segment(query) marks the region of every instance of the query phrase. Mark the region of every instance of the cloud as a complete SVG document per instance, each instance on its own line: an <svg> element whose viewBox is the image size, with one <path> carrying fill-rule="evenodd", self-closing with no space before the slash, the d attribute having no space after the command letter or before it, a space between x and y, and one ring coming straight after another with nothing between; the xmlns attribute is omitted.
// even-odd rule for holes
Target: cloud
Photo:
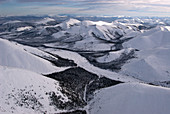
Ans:
<svg viewBox="0 0 170 114"><path fill-rule="evenodd" d="M77 2L81 2L85 0L16 0L19 2L43 2L48 3L48 2L61 3L66 3Z"/></svg>
<svg viewBox="0 0 170 114"><path fill-rule="evenodd" d="M170 14L170 0L0 0L0 4L2 2L10 1L15 2L16 5L17 3L17 7L14 8L16 9L21 7L23 6L28 8L22 9L26 12L29 13L33 12L31 8L38 9L34 12L42 13L46 14L45 13L49 14L54 13L58 14L61 13L65 13L63 14L69 13L69 14L73 13L79 15L77 14L100 15L152 15L159 15L156 13L160 13L162 15L168 15L168 11Z"/></svg>
<svg viewBox="0 0 170 114"><path fill-rule="evenodd" d="M45 0L16 0L16 1L21 3L30 2L34 2L32 3L36 2L43 3L48 3L52 5L54 4L59 5L67 4L68 5L73 5L77 4L81 6L82 7L95 6L102 6L112 4L120 4L121 6L128 5L135 5L140 6L140 5L161 6L169 7L170 3L170 0L47 0L49 1ZM5 0L0 0L1 1L7 1Z"/></svg>
<svg viewBox="0 0 170 114"><path fill-rule="evenodd" d="M47 0L49 1L45 0L16 0L19 2L54 2L56 0Z"/></svg>
<svg viewBox="0 0 170 114"><path fill-rule="evenodd" d="M9 0L0 0L0 3L8 1Z"/></svg>

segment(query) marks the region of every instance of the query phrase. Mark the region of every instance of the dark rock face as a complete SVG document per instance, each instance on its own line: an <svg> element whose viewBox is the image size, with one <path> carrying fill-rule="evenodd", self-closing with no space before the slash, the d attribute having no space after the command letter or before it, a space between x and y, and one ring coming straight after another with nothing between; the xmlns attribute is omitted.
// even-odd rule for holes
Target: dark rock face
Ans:
<svg viewBox="0 0 170 114"><path fill-rule="evenodd" d="M164 81L162 82L156 82L148 83L151 85L160 86L170 88L170 81Z"/></svg>
<svg viewBox="0 0 170 114"><path fill-rule="evenodd" d="M55 65L55 66L62 67L73 66L77 66L76 62L75 64L74 61L66 59L60 57L59 56L57 61L51 58L48 58L48 62L49 61Z"/></svg>
<svg viewBox="0 0 170 114"><path fill-rule="evenodd" d="M54 57L43 56L35 55L42 58L50 62L54 65L58 67L66 67L73 66L77 66L76 62L75 64L73 60L66 59L59 56L55 54L52 54L48 52L45 53L47 53L53 56Z"/></svg>
<svg viewBox="0 0 170 114"><path fill-rule="evenodd" d="M91 54L87 53L79 53L83 56L86 57L88 61L92 64L97 67L99 67L103 69L107 69L115 71L117 71L121 70L121 67L129 60L135 58L135 51L137 50L132 50L131 52L126 54L127 53L122 53L122 55L117 59L110 62L100 63L96 61L96 57L102 56L107 54L110 52L106 52L96 53L98 52L94 53L89 53Z"/></svg>
<svg viewBox="0 0 170 114"><path fill-rule="evenodd" d="M88 113L84 110L77 110L75 111L62 113L58 113L61 114L86 114Z"/></svg>
<svg viewBox="0 0 170 114"><path fill-rule="evenodd" d="M36 26L32 23L26 22L18 22L16 23L10 23L4 24L0 26L0 32L6 32L4 31L12 32L10 31L15 30L20 27L24 27L29 26L34 27Z"/></svg>
<svg viewBox="0 0 170 114"><path fill-rule="evenodd" d="M48 24L46 25L55 25L61 23L57 21L51 21L46 23Z"/></svg>
<svg viewBox="0 0 170 114"><path fill-rule="evenodd" d="M69 110L74 109L82 108L87 105L87 103L92 97L93 99L93 92L96 90L107 87L115 85L123 82L117 81L116 81L109 79L105 77L100 77L95 74L89 72L84 69L79 67L74 67L76 68L71 68L61 72L52 74L46 75L48 77L59 81L60 85L62 88L62 93L66 94L71 101L72 102L65 103L63 107L59 106L58 105L58 101L57 103L55 99L55 95L51 96L52 104L57 106L58 108L65 109Z"/></svg>
<svg viewBox="0 0 170 114"><path fill-rule="evenodd" d="M47 58L47 60L51 62L55 65L59 67L63 67L72 66L77 66L77 64L72 60L66 59L59 56L55 54L53 54L46 52L49 54L57 58L58 60Z"/></svg>
<svg viewBox="0 0 170 114"><path fill-rule="evenodd" d="M51 34L56 33L60 31L61 29L61 27L47 27L46 30L48 33L47 35L53 35Z"/></svg>

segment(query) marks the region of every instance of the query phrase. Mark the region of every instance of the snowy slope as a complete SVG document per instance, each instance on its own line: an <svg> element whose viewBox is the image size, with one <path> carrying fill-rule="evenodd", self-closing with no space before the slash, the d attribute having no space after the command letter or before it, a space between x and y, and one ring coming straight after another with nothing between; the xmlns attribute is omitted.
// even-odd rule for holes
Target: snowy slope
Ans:
<svg viewBox="0 0 170 114"><path fill-rule="evenodd" d="M49 62L41 58L31 54L25 50L22 46L23 45L17 45L16 43L12 43L6 40L2 39L0 39L0 65L2 66L6 66L20 68L30 70L39 73L48 73L60 70L61 68L56 67L54 66ZM39 52L37 51L39 54L40 52L39 50Z"/></svg>
<svg viewBox="0 0 170 114"><path fill-rule="evenodd" d="M124 43L124 47L128 47L135 48L141 50L152 49L158 47L160 47L166 45L170 45L170 40L169 35L170 37L170 33L165 27L161 27L159 26L157 27L152 29L146 32L145 32L142 34L133 39L128 42ZM139 42L140 42L140 44L136 43Z"/></svg>
<svg viewBox="0 0 170 114"><path fill-rule="evenodd" d="M120 84L116 86L104 89L98 92L94 99L95 100L92 100L89 110L90 114L105 114L103 113L112 114L169 114L170 112L170 107L169 109L170 101L169 97L170 95L170 89L168 88L158 87L145 84L133 83L127 83L125 84Z"/></svg>
<svg viewBox="0 0 170 114"><path fill-rule="evenodd" d="M166 81L170 80L170 64L169 60L170 56L170 49L168 48L156 48L158 49L147 50L141 51L136 54L138 54L138 58L132 60L128 63L123 66L121 72L124 74L129 75L147 82L162 81Z"/></svg>
<svg viewBox="0 0 170 114"><path fill-rule="evenodd" d="M133 39L129 41L124 44L124 47L129 47L134 48L139 50L136 54L137 58L136 58L132 60L128 63L123 66L122 69L121 73L132 76L136 78L140 79L144 81L150 82L157 81L163 81L170 80L170 64L169 60L170 56L170 32L166 29L163 27L157 27L148 31Z"/></svg>
<svg viewBox="0 0 170 114"><path fill-rule="evenodd" d="M58 100L64 103L69 101L69 99L65 95L61 93L61 87L59 86L59 82L45 77L41 75L29 71L13 68L4 67L0 66L0 96L1 94L0 101L0 113L10 114L11 113L19 114L24 113L38 114L45 113L52 113L60 111L58 108L53 105L49 105L52 101L50 98L50 93L55 93L56 96L60 96Z"/></svg>

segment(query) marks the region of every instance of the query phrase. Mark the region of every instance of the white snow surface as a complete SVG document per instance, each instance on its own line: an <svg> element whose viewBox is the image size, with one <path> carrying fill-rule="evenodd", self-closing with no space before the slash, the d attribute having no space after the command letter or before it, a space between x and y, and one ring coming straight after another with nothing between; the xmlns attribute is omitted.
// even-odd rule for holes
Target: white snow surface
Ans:
<svg viewBox="0 0 170 114"><path fill-rule="evenodd" d="M41 20L36 22L38 24L46 24L51 21L55 21L55 19L47 17L48 18L45 18Z"/></svg>
<svg viewBox="0 0 170 114"><path fill-rule="evenodd" d="M39 73L49 73L63 70L66 68L60 68L53 65L49 62L28 52L22 47L25 47L16 43L12 43L9 41L2 39L0 39L0 65L3 66L13 67L25 69ZM40 51L35 51L39 49L28 48L26 49L34 50L33 54L38 53L44 53L39 50Z"/></svg>
<svg viewBox="0 0 170 114"><path fill-rule="evenodd" d="M145 32L139 36L129 41L124 44L124 47L129 47L134 48L139 50L140 51L136 52L137 56L137 58L130 60L130 62L126 64L122 67L121 73L124 74L129 75L147 82L161 81L165 81L170 80L170 64L169 60L170 56L170 32L165 29L162 27L157 27Z"/></svg>
<svg viewBox="0 0 170 114"><path fill-rule="evenodd" d="M21 27L17 28L17 31L22 31L27 30L31 30L33 28L31 26L27 26L25 27Z"/></svg>
<svg viewBox="0 0 170 114"><path fill-rule="evenodd" d="M64 102L68 102L69 100L66 95L62 94L60 90L61 90L61 87L59 86L59 82L43 76L26 70L13 68L5 67L0 66L0 96L1 94L0 101L0 113L3 114L11 114L12 112L16 114L20 114L24 113L29 114L40 114L45 112L46 110L46 113L56 113L60 111L59 109L56 110L54 106L50 105L50 103L49 94L45 93L54 92L57 96L61 96L60 100L64 103ZM33 102L36 101L37 99L37 102Z"/></svg>
<svg viewBox="0 0 170 114"><path fill-rule="evenodd" d="M163 47L159 48L148 50L141 51L137 53L138 57L139 58L133 59L128 63L123 66L122 69L123 74L125 74L136 77L137 78L147 82L161 81L165 81L170 80L170 64L169 60L170 56L170 48L161 48Z"/></svg>
<svg viewBox="0 0 170 114"><path fill-rule="evenodd" d="M100 26L105 25L112 25L112 23L105 22L103 21L99 21L95 22L91 21L92 23Z"/></svg>
<svg viewBox="0 0 170 114"><path fill-rule="evenodd" d="M152 29L146 32L145 32L142 34L129 41L125 43L124 42L124 47L129 47L141 50L151 49L162 46L166 45L170 45L170 33L165 27L161 27L159 26L157 27ZM140 41L140 45L139 43Z"/></svg>
<svg viewBox="0 0 170 114"><path fill-rule="evenodd" d="M170 30L170 26L165 26L165 27L169 32Z"/></svg>
<svg viewBox="0 0 170 114"><path fill-rule="evenodd" d="M10 21L3 23L3 25L8 24L18 23L22 21L16 20L13 21Z"/></svg>
<svg viewBox="0 0 170 114"><path fill-rule="evenodd" d="M126 84L121 84L107 88L104 89L100 91L96 92L97 93L93 100L92 100L90 105L89 108L89 113L92 114L106 114L104 113L111 114L169 114L170 112L170 107L169 109L170 103L170 98L169 100L170 93L170 89L161 87L153 86L145 84L135 83L124 83Z"/></svg>
<svg viewBox="0 0 170 114"><path fill-rule="evenodd" d="M55 26L59 26L63 28L61 29L67 29L71 27L73 25L80 23L80 21L76 19L70 18L70 19L63 22Z"/></svg>

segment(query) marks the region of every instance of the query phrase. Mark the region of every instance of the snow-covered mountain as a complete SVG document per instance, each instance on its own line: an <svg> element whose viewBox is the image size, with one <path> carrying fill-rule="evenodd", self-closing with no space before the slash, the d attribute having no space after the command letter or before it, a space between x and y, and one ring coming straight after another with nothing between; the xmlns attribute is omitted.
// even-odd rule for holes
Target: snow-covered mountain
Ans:
<svg viewBox="0 0 170 114"><path fill-rule="evenodd" d="M0 50L1 48L0 55L0 65L2 66L13 67L18 68L25 69L39 73L50 73L59 70L61 71L62 68L54 66L53 64L48 61L36 56L36 55L32 54L34 53L40 56L41 55L46 56L50 56L42 51L32 48L31 49L18 44L13 42L12 43L6 40L2 39L0 39ZM30 52L27 52L29 51L30 49ZM28 51L27 50L28 48Z"/></svg>
<svg viewBox="0 0 170 114"><path fill-rule="evenodd" d="M170 69L169 70L170 66L169 60L170 54L169 49L170 51L170 33L165 27L161 26L162 27L157 27L150 30L127 42L125 44L124 42L124 47L130 47L139 50L136 54L137 58L132 60L127 64L122 67L122 72L128 75L130 75L142 80L154 82L155 81L163 81L170 80L170 73L169 75ZM140 42L140 44L136 44L139 42Z"/></svg>
<svg viewBox="0 0 170 114"><path fill-rule="evenodd" d="M80 22L80 21L73 19L71 19L67 21L57 25L55 26L61 28L61 31L58 32L51 35L57 40L61 42L58 43L58 41L56 45L56 43L46 44L46 46L50 46L63 48L75 50L95 51L110 50L118 48L119 47L114 46L112 42L120 42L123 40L134 37L140 33L140 31L138 31L137 27L129 25L126 26L126 25L119 23L109 23L100 21L96 22L88 21L84 21Z"/></svg>
<svg viewBox="0 0 170 114"><path fill-rule="evenodd" d="M169 60L170 56L170 18L157 18L141 17L137 18L127 17L108 18L78 17L73 18L47 17L35 18L31 17L32 20L29 21L30 17L24 17L23 19L19 17L13 18L0 18L0 102L0 113L32 113L38 114L43 113L86 114L104 114L102 113L115 114L166 114L170 113L169 107L170 83L170 64Z"/></svg>
<svg viewBox="0 0 170 114"><path fill-rule="evenodd" d="M36 22L38 24L48 24L46 23L55 21L55 19L47 17L48 18L45 18L41 20Z"/></svg>
<svg viewBox="0 0 170 114"><path fill-rule="evenodd" d="M120 84L116 86L107 88L102 90L99 92L97 94L93 100L92 100L90 105L91 107L91 109L89 110L91 114L103 114L107 112L107 114L152 114L152 113L157 114L165 114L170 112L170 110L168 106L170 105L169 95L170 95L170 88L156 87L150 85L137 83L128 83L126 84Z"/></svg>

